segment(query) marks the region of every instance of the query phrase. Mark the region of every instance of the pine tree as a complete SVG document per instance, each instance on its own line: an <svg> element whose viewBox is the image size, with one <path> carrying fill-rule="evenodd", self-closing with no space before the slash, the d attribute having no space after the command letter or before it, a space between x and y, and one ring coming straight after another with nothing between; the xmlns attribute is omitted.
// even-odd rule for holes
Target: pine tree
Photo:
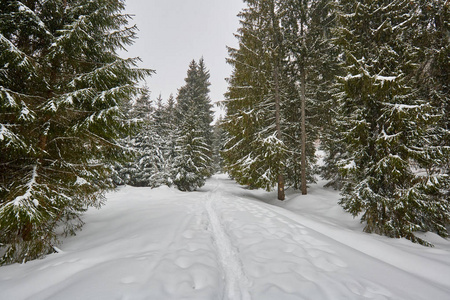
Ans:
<svg viewBox="0 0 450 300"><path fill-rule="evenodd" d="M119 176L122 183L134 186L140 186L157 187L167 183L166 160L164 156L165 132L163 132L161 121L163 112L162 98L158 97L156 101L158 106L153 107L149 92L145 92L139 97L131 108L128 113L128 118L140 121L140 126L138 131L132 132L123 140L124 144L133 151L135 155L135 159L117 167Z"/></svg>
<svg viewBox="0 0 450 300"><path fill-rule="evenodd" d="M286 67L289 88L284 111L286 122L286 142L290 151L287 170L290 170L289 178L295 188L301 188L304 195L307 191L306 182L314 182L315 164L315 144L321 131L327 131L331 121L330 107L331 89L335 77L338 72L337 63L338 51L331 43L332 36L331 32L335 25L335 17L333 1L327 0L314 1L296 0L290 0L282 2L282 29L287 52Z"/></svg>
<svg viewBox="0 0 450 300"><path fill-rule="evenodd" d="M278 184L278 199L284 200L285 163L287 150L284 142L282 129L283 123L281 110L284 92L283 83L282 60L284 56L280 28L279 1L268 0L260 1L245 1L248 7L240 13L241 27L236 35L239 42L239 49L229 48L229 57L228 61L233 67L233 73L229 80L229 86L225 103L227 114L223 125L230 137L226 144L223 153L227 170L238 183L269 190Z"/></svg>
<svg viewBox="0 0 450 300"><path fill-rule="evenodd" d="M444 155L440 155L439 169L450 176L450 58L450 9L448 1L441 1L421 0L416 2L419 4L420 13L418 17L417 28L417 35L414 36L414 45L420 49L421 61L417 74L418 85L422 96L430 101L431 105L435 108L440 117L436 125L435 131L437 138L432 142L435 146L442 150Z"/></svg>
<svg viewBox="0 0 450 300"><path fill-rule="evenodd" d="M207 177L211 176L212 172L212 130L211 126L212 118L210 99L208 95L209 91L209 73L206 69L202 58L199 63L192 61L189 66L185 80L185 85L180 88L178 94L176 108L178 127L178 134L175 146L175 155L174 168L172 178L174 184L182 191L191 191L203 186Z"/></svg>
<svg viewBox="0 0 450 300"><path fill-rule="evenodd" d="M167 185L170 186L173 184L172 171L175 167L176 153L176 146L179 136L177 115L176 108L176 102L172 94L171 94L163 111L163 119L161 123L164 131L164 142L163 155L165 158L165 167L164 171Z"/></svg>
<svg viewBox="0 0 450 300"><path fill-rule="evenodd" d="M128 130L119 107L138 92L135 82L151 74L152 70L136 69L136 59L121 59L116 51L132 43L135 36L136 27L126 27L130 17L121 13L124 7L123 1L100 1L3 1L0 7L0 239L2 257L1 263L25 261L46 255L58 241L56 227L63 223L66 233L72 233L82 225L80 214L89 206L99 206L102 201L102 192L112 187L110 178L112 162L125 158L127 151L116 142L116 138Z"/></svg>
<svg viewBox="0 0 450 300"><path fill-rule="evenodd" d="M324 124L324 112L328 108L324 103L329 100L330 94L328 88L336 73L336 50L330 42L331 30L334 18L332 1L305 1L301 0L271 1L246 1L248 6L241 14L241 28L236 36L240 43L238 49L229 49L229 62L234 68L229 84L226 103L227 113L224 125L230 137L223 153L228 171L240 183L269 190L282 181L295 188L301 188L306 195L306 181L313 182L315 169L315 149L314 142Z"/></svg>
<svg viewBox="0 0 450 300"><path fill-rule="evenodd" d="M159 160L157 172L153 177L155 184L154 186L166 185L170 186L172 183L170 178L173 166L174 150L174 146L175 140L173 131L176 129L174 125L173 114L174 114L173 109L174 104L173 95L171 100L169 97L167 107L164 103L160 94L156 101L156 107L153 114L151 127L152 126L154 134L158 141L156 144L158 148L157 157L161 157L157 160Z"/></svg>
<svg viewBox="0 0 450 300"><path fill-rule="evenodd" d="M223 173L224 171L224 166L225 168L223 157L222 159L221 153L224 149L225 143L227 139L226 131L223 128L223 120L221 116L216 122L214 125L213 134L213 162L214 172L219 173Z"/></svg>
<svg viewBox="0 0 450 300"><path fill-rule="evenodd" d="M425 244L429 243L413 235L415 231L422 230L434 231L443 236L448 235L445 225L449 220L449 202L443 198L442 191L446 184L447 177L436 174L419 172L420 168L429 163L434 163L429 159L438 153L430 147L428 140L430 129L437 120L430 103L421 97L416 84L414 74L420 58L418 50L411 42L416 33L414 28L418 17L418 8L413 1L396 0L394 1L341 1L340 27L337 33L337 41L343 51L346 76L341 77L338 98L341 145L346 144L345 153L339 167L344 180L343 195L340 204L355 216L362 213L361 221L366 222L365 231L396 237L405 237L413 241Z"/></svg>

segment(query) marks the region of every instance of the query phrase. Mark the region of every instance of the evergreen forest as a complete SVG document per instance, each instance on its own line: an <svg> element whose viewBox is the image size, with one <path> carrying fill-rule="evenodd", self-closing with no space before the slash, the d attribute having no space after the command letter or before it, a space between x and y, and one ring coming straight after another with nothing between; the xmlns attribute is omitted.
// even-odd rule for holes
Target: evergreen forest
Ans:
<svg viewBox="0 0 450 300"><path fill-rule="evenodd" d="M210 74L203 57L188 64L184 85L167 99L154 98L149 87L142 87L141 82L155 71L138 67L139 58L122 58L118 53L135 41L137 28L129 24L132 17L123 12L126 2L122 0L21 0L0 0L0 264L29 261L55 251L62 236L75 233L84 224L80 216L90 207L101 207L105 193L120 185L156 187L167 185L186 192L198 190L213 173L225 172L238 183L253 189L277 190L278 200L284 200L286 188L308 193L308 186L320 176L328 181L327 186L341 191L340 205L363 223L365 232L406 239L428 246L433 246L413 233L427 230L447 238L450 224L450 2L446 0L244 0L245 7L239 14L240 26L235 35L239 46L228 48L227 62L232 66L224 101L219 102L226 114L214 122L213 101L209 96ZM318 150L325 155L319 164L317 156Z"/></svg>

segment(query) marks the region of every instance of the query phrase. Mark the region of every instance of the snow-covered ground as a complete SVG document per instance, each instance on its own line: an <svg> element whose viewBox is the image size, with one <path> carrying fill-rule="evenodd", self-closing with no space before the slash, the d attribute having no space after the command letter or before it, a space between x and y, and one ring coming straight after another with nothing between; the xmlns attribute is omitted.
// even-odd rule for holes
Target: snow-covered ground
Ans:
<svg viewBox="0 0 450 300"><path fill-rule="evenodd" d="M213 176L199 192L185 193L166 187L155 189L126 187L108 195L108 203L100 210L91 209L84 216L86 225L76 236L65 239L60 253L49 255L45 259L0 268L0 300L41 299L131 299L242 299L267 300L307 299L311 300L330 299L422 299L443 300L450 299L450 242L428 233L425 237L437 247L427 248L402 239L392 239L362 232L362 226L336 204L339 196L337 192L322 188L323 182L311 186L308 196L289 193L285 202L274 201L275 193L248 190L238 185L224 175Z"/></svg>

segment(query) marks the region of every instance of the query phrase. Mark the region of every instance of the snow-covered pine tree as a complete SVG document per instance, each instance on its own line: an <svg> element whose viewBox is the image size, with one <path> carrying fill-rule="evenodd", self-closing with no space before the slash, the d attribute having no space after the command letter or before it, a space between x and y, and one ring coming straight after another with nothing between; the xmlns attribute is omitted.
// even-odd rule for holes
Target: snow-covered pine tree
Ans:
<svg viewBox="0 0 450 300"><path fill-rule="evenodd" d="M284 57L280 25L279 6L281 1L267 0L249 0L244 2L248 5L239 15L241 19L241 27L235 35L239 42L239 49L229 48L229 57L228 61L233 67L233 72L229 80L229 85L224 104L227 112L224 122L224 126L229 136L223 152L227 171L237 182L257 188L264 188L269 191L278 183L278 199L284 200L285 163L287 150L283 141L281 108L284 94L282 61Z"/></svg>
<svg viewBox="0 0 450 300"><path fill-rule="evenodd" d="M228 80L228 90L225 95L226 99L223 104L226 111L226 115L223 122L223 126L228 135L228 139L225 144L225 148L222 154L225 164L225 169L231 177L241 184L245 185L254 186L256 181L255 177L260 177L259 174L253 175L254 171L248 163L253 160L251 155L254 149L253 142L256 137L260 119L257 116L255 108L259 103L265 92L265 88L261 83L265 82L265 74L267 71L263 69L262 59L264 52L261 43L259 26L255 11L255 4L251 4L246 1L248 7L239 13L241 27L235 35L239 43L239 49L228 47L229 57L227 61L233 68L232 74Z"/></svg>
<svg viewBox="0 0 450 300"><path fill-rule="evenodd" d="M444 152L440 156L441 161L439 167L433 166L436 168L450 176L450 5L448 1L438 0L418 0L420 12L416 26L418 35L414 36L414 43L421 51L421 63L417 73L419 87L421 94L425 99L429 99L430 103L435 107L440 117L434 132L437 139L434 139L434 145L440 148Z"/></svg>
<svg viewBox="0 0 450 300"><path fill-rule="evenodd" d="M387 1L364 1L342 0L339 14L340 26L337 32L337 41L344 53L344 65L347 75L342 77L340 81L341 92L337 95L339 104L340 134L346 145L345 151L346 157L339 163L344 182L341 205L355 216L361 214L361 221L366 222L365 231L386 235L392 237L403 237L422 244L428 243L415 235L414 231L423 230L434 231L443 236L447 235L446 224L449 220L449 202L442 195L446 177L419 171L425 162L432 163L431 158L439 153L431 148L428 141L429 130L437 120L428 99L422 98L416 87L415 77L416 67L419 63L419 50L411 42L416 34L415 25L420 11L414 1L399 0Z"/></svg>
<svg viewBox="0 0 450 300"><path fill-rule="evenodd" d="M212 175L212 129L211 124L213 115L209 95L209 72L207 71L202 57L198 63L194 60L190 63L185 80L185 85L180 88L178 94L176 108L178 127L178 133L175 150L176 157L175 158L172 179L177 188L183 191L192 191L204 185L206 178Z"/></svg>
<svg viewBox="0 0 450 300"><path fill-rule="evenodd" d="M58 241L55 227L63 225L66 233L72 233L81 226L80 214L89 206L99 206L102 200L102 192L111 187L109 167L113 161L124 159L127 152L116 142L116 138L128 129L118 108L139 91L134 83L151 74L151 70L136 68L136 59L123 59L118 56L117 50L131 44L135 36L136 27L126 27L130 17L121 13L125 3L119 0L35 1L2 1L0 8L0 231L0 245L1 263L22 262L48 254Z"/></svg>
<svg viewBox="0 0 450 300"><path fill-rule="evenodd" d="M153 113L151 126L157 143L158 152L156 154L159 162L154 164L158 166L157 171L153 176L154 186L159 186L164 184L170 186L172 182L170 177L172 172L174 155L174 147L176 130L173 110L174 104L173 96L171 95L168 101L168 105L164 104L160 94L156 101L156 106Z"/></svg>
<svg viewBox="0 0 450 300"><path fill-rule="evenodd" d="M315 160L315 147L314 143L319 137L320 132L327 129L331 122L331 111L334 106L330 105L331 89L337 70L337 52L331 41L331 31L335 24L334 6L333 1L327 0L312 1L304 0L288 0L282 2L281 8L283 12L281 20L284 43L286 48L286 78L288 87L284 110L286 143L289 150L287 165L288 178L295 188L302 189L302 193L306 194L306 182L314 182Z"/></svg>
<svg viewBox="0 0 450 300"><path fill-rule="evenodd" d="M140 122L139 130L130 133L126 138L122 140L126 147L133 150L135 157L133 161L120 165L117 169L122 182L134 186L139 186L158 187L167 182L163 171L165 168L165 159L163 154L164 138L160 125L162 110L162 101L161 97L157 98L157 106L153 107L149 92L145 92L137 99L127 114L129 119Z"/></svg>
<svg viewBox="0 0 450 300"><path fill-rule="evenodd" d="M214 170L216 173L220 173L224 172L224 162L221 153L224 149L224 146L227 139L227 135L225 130L223 128L223 121L222 117L218 117L220 118L215 122L213 130L213 164Z"/></svg>
<svg viewBox="0 0 450 300"><path fill-rule="evenodd" d="M173 184L173 180L172 175L176 157L176 146L179 135L177 115L176 108L176 103L175 99L171 93L163 110L161 123L162 129L164 133L164 147L162 150L165 163L164 176L166 179L166 183L169 187Z"/></svg>
<svg viewBox="0 0 450 300"><path fill-rule="evenodd" d="M211 125L214 119L214 112L212 111L212 107L211 100L209 96L210 91L209 86L211 85L209 81L210 77L210 74L206 67L203 56L201 57L198 63L198 81L199 89L197 92L199 95L197 102L199 107L199 112L201 112L201 122L204 128L202 129L209 145L212 141L213 129Z"/></svg>

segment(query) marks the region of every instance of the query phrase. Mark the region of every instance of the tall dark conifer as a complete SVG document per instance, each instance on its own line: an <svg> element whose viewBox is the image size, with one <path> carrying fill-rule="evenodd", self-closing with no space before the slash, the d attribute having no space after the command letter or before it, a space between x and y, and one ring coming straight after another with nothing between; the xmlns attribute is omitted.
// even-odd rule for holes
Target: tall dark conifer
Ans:
<svg viewBox="0 0 450 300"><path fill-rule="evenodd" d="M182 191L191 191L203 186L207 177L211 176L213 171L212 164L212 113L209 95L209 73L206 69L203 59L200 59L199 63L192 61L189 66L185 80L186 84L179 89L176 106L176 110L178 127L178 132L175 149L175 156L173 173L172 178L174 184Z"/></svg>
<svg viewBox="0 0 450 300"><path fill-rule="evenodd" d="M149 92L144 92L134 103L127 112L128 118L139 123L138 130L131 131L122 141L125 146L134 152L134 160L118 166L117 169L120 180L118 183L139 186L157 187L167 183L166 158L164 155L165 133L162 128L163 124L163 106L161 96L156 99L156 106L151 102Z"/></svg>
<svg viewBox="0 0 450 300"><path fill-rule="evenodd" d="M331 87L338 72L337 63L338 52L331 42L332 36L331 32L335 25L335 8L334 1L326 0L315 1L303 0L288 0L282 2L282 27L286 52L286 67L288 91L286 103L284 109L284 114L286 121L286 139L290 153L288 161L289 178L295 188L301 188L303 194L307 194L306 183L314 181L315 165L315 144L322 130L326 132L331 120Z"/></svg>
<svg viewBox="0 0 450 300"><path fill-rule="evenodd" d="M414 45L420 49L420 65L417 71L417 82L422 97L429 100L432 106L436 109L436 113L440 116L433 133L433 145L437 147L441 150L443 155L436 156L436 161L440 169L450 176L450 2L441 0L417 0L420 12L416 26L417 28L417 33L414 37Z"/></svg>
<svg viewBox="0 0 450 300"><path fill-rule="evenodd" d="M102 199L102 192L111 187L109 166L115 161L123 159L126 152L115 140L128 129L119 107L139 91L134 83L148 75L151 71L136 68L137 59L121 59L116 51L132 43L136 27L126 27L130 17L121 13L124 7L123 1L101 0L97 1L79 0L74 1L2 1L0 8L0 240L1 263L30 260L48 253L58 240L55 230L56 226L63 224L67 233L71 233L82 225L79 215L89 206L99 205Z"/></svg>
<svg viewBox="0 0 450 300"><path fill-rule="evenodd" d="M306 195L306 182L314 181L315 148L314 143L324 123L325 102L329 101L330 95L328 88L336 75L335 49L330 42L331 30L334 24L333 6L331 1L310 1L292 0L286 1L246 1L248 7L241 12L241 27L236 36L239 41L239 49L229 49L229 62L233 67L233 73L229 80L229 87L225 104L227 112L224 122L224 127L230 135L223 152L227 170L239 183L270 190L278 183L278 192L282 183L301 189Z"/></svg>
<svg viewBox="0 0 450 300"><path fill-rule="evenodd" d="M229 81L229 87L226 97L225 105L227 112L224 122L224 127L229 134L229 139L226 144L223 153L227 170L239 183L269 190L277 185L279 199L284 200L284 191L286 156L287 150L284 142L283 131L283 118L281 109L284 98L284 76L282 62L284 54L283 40L280 25L280 1L268 0L258 1L246 1L248 7L240 13L241 21L241 27L238 31L239 49L230 48L228 61L234 69Z"/></svg>
<svg viewBox="0 0 450 300"><path fill-rule="evenodd" d="M423 167L432 162L431 158L440 152L438 148L430 146L430 133L438 119L429 100L421 96L415 76L420 60L420 49L412 44L420 12L419 8L414 1L399 0L391 1L350 1L341 1L340 26L337 35L337 42L341 46L345 57L344 65L347 75L340 78L340 92L337 96L339 105L339 130L346 155L341 160L339 166L344 180L343 197L340 202L344 208L356 216L361 213L361 220L366 223L365 231L377 233L393 237L404 237L423 244L428 243L414 235L414 231L423 230L434 231L443 236L447 235L446 224L449 220L449 203L442 194L448 184L448 177L439 172L424 172Z"/></svg>

